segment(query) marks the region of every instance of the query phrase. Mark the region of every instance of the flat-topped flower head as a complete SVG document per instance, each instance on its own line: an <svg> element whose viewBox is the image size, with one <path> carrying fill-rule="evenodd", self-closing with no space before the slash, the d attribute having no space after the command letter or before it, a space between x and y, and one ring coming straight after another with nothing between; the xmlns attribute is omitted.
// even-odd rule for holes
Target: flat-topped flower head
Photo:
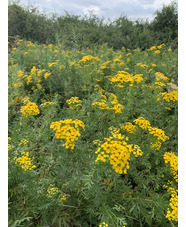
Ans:
<svg viewBox="0 0 186 227"><path fill-rule="evenodd" d="M85 127L83 122L79 120L65 119L67 120L63 120L54 122L51 123L50 128L54 130L55 131L55 135L57 139L62 139L66 142L62 145L68 149L69 147L72 151L74 149L75 145L75 141L79 139L77 138L81 135L79 131L81 129L79 129L80 127L83 128Z"/></svg>
<svg viewBox="0 0 186 227"><path fill-rule="evenodd" d="M38 115L40 113L40 109L39 111L37 104L33 103L32 101L31 103L27 97L24 101L24 106L21 107L21 110L22 116L28 117L26 116L30 115Z"/></svg>

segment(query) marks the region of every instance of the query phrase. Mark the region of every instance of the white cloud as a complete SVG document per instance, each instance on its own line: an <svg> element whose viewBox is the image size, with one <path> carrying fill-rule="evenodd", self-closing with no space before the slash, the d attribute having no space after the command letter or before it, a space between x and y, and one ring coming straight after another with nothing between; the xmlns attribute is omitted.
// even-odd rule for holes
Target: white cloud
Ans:
<svg viewBox="0 0 186 227"><path fill-rule="evenodd" d="M47 13L55 12L59 15L63 15L66 10L69 14L80 15L89 15L91 12L101 18L109 19L117 19L120 15L125 15L129 18L135 19L139 18L144 19L148 18L151 19L156 10L160 10L164 4L166 5L171 3L171 0L114 0L101 0L103 1L97 0L20 0L20 3L27 5L31 3L33 5L37 5L41 9Z"/></svg>
<svg viewBox="0 0 186 227"><path fill-rule="evenodd" d="M88 7L83 7L82 10L84 15L89 15L91 12L96 15L100 15L101 13L101 11L99 7L97 6L92 5Z"/></svg>
<svg viewBox="0 0 186 227"><path fill-rule="evenodd" d="M171 0L155 0L153 3L149 4L144 4L143 7L145 10L150 9L157 10L162 8L163 4L167 5L171 3L173 1Z"/></svg>

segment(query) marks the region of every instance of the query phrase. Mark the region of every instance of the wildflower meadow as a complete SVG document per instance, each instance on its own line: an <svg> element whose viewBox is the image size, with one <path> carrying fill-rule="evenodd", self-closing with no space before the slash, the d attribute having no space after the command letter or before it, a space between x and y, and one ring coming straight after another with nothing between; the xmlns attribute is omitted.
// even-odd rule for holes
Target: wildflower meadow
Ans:
<svg viewBox="0 0 186 227"><path fill-rule="evenodd" d="M8 64L9 68L8 137L8 150L9 174L8 178L9 208L9 226L68 227L140 227L154 227L177 226L178 222L178 134L177 130L178 118L178 62L177 49L172 49L164 43L144 50L123 48L116 50L104 44L91 47L93 48L67 49L61 44L39 44L19 38L9 52Z"/></svg>

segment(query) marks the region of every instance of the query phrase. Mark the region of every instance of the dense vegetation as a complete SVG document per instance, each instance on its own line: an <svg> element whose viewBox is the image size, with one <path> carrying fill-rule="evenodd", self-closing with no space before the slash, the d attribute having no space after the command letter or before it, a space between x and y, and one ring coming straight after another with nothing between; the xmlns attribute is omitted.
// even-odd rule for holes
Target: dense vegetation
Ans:
<svg viewBox="0 0 186 227"><path fill-rule="evenodd" d="M8 23L9 27L8 36L14 36L18 35L22 38L35 42L49 44L49 43L56 44L62 43L65 48L75 48L79 49L85 47L90 47L95 45L107 43L109 48L120 49L124 46L130 49L140 48L143 50L154 45L159 45L164 42L172 48L177 48L178 22L178 15L176 2L166 6L164 5L160 11L156 11L154 20L151 22L140 20L132 21L127 18L127 16L122 15L113 21L108 22L104 22L104 17L102 20L92 13L89 17L87 16L82 17L77 15L71 15L66 12L66 15L58 16L54 14L50 16L44 13L40 13L38 9L31 6L27 8L24 8L20 5L16 3L11 3L8 7L8 15L9 19Z"/></svg>
<svg viewBox="0 0 186 227"><path fill-rule="evenodd" d="M96 226L163 226L177 226L178 211L177 182L178 159L177 122L177 102L178 98L177 83L177 52L172 50L165 45L153 46L145 51L138 49L131 50L125 48L115 51L106 45L97 46L92 49L65 51L62 45L38 45L29 41L19 40L9 54L9 226Z"/></svg>
<svg viewBox="0 0 186 227"><path fill-rule="evenodd" d="M177 16L176 5L163 6L162 11L157 11L153 22L131 21L124 16L106 24L94 15L82 18L74 15L56 16L50 17L40 13L33 7L26 9L13 2L9 7L9 53L8 64L9 68L8 135L8 149L9 173L8 182L9 204L9 227L45 226L49 227L140 227L153 226L161 227L168 226L172 227L178 225L178 134L177 130L178 116L178 77L177 28Z"/></svg>

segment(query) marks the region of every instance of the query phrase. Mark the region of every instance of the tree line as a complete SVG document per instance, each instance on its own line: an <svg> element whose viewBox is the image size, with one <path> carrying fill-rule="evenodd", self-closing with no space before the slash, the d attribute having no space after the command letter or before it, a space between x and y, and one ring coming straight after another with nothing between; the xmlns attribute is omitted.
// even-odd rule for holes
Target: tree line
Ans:
<svg viewBox="0 0 186 227"><path fill-rule="evenodd" d="M65 15L58 16L54 14L51 16L45 13L41 13L38 8L33 6L25 7L16 2L8 4L8 35L13 37L18 35L21 38L35 42L47 44L51 43L56 44L62 43L65 48L75 48L80 49L85 48L89 48L95 45L100 45L105 43L114 49L120 49L122 46L130 49L140 48L143 50L152 46L164 43L174 49L178 47L178 17L177 4L174 2L168 5L163 5L161 10L157 10L152 21L138 19L134 21L130 20L127 16L123 15L113 21L105 22L103 18L101 19L92 13L88 16L70 15L67 11Z"/></svg>

